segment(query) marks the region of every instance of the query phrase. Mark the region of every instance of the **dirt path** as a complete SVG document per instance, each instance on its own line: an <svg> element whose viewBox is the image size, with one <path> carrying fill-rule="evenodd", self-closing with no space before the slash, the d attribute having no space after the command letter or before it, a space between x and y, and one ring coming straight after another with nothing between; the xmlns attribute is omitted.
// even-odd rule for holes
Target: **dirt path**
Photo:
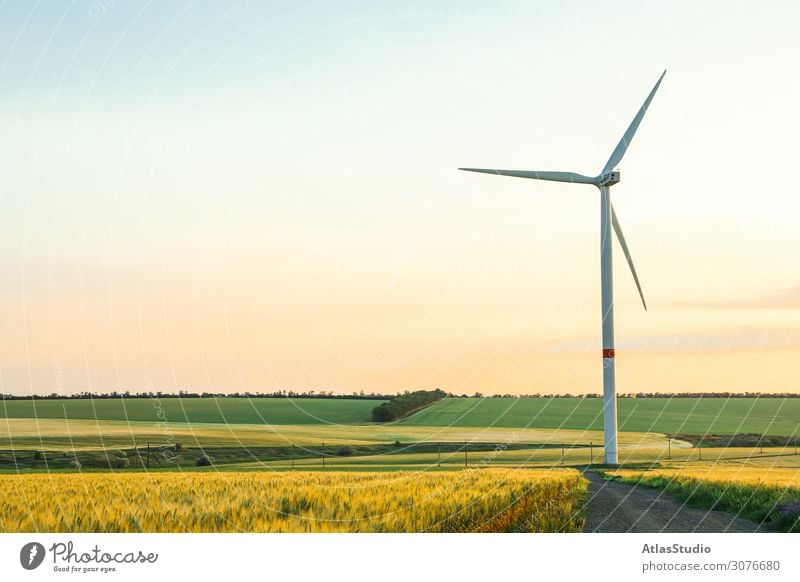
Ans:
<svg viewBox="0 0 800 582"><path fill-rule="evenodd" d="M589 498L586 507L586 521L585 532L631 532L650 533L657 532L682 533L697 532L712 533L735 532L758 532L767 530L757 524L722 511L710 511L688 507L679 501L659 490L655 489L606 481L597 473L586 472L584 476L590 481Z"/></svg>

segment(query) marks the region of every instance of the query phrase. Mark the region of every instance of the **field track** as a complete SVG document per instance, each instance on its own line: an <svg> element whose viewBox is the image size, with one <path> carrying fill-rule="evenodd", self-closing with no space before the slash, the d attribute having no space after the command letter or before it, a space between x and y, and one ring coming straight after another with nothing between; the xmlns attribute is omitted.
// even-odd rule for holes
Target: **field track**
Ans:
<svg viewBox="0 0 800 582"><path fill-rule="evenodd" d="M614 533L636 532L644 533L748 533L765 531L760 525L738 517L729 513L692 508L674 499L662 491L645 487L628 485L607 481L596 473L587 472L583 475L590 481L589 496L585 509L586 513L586 524L583 532Z"/></svg>

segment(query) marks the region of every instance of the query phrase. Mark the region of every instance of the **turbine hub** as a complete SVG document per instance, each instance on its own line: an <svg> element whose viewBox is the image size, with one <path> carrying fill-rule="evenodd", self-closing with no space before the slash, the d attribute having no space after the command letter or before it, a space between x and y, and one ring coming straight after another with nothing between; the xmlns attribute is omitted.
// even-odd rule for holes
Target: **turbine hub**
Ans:
<svg viewBox="0 0 800 582"><path fill-rule="evenodd" d="M600 175L598 178L598 186L604 186L608 187L612 186L620 181L620 171L613 171Z"/></svg>

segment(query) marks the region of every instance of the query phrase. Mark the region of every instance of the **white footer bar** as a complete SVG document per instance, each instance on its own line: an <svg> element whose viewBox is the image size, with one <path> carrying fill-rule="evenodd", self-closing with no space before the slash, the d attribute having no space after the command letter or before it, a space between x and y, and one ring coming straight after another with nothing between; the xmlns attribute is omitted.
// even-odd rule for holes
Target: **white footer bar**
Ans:
<svg viewBox="0 0 800 582"><path fill-rule="evenodd" d="M0 539L0 580L15 580L235 580L245 576L256 581L295 580L318 582L492 581L511 578L527 581L560 579L611 580L733 579L738 580L800 580L798 535L789 534L1 534Z"/></svg>

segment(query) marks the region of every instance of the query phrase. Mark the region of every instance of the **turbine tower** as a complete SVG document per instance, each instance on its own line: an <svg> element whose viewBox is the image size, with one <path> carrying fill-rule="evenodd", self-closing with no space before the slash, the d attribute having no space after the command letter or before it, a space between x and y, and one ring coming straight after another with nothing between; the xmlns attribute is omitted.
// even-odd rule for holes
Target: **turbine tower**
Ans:
<svg viewBox="0 0 800 582"><path fill-rule="evenodd" d="M615 376L614 320L612 253L612 228L615 233L632 274L643 305L647 309L640 283L627 244L611 203L610 188L620 181L620 173L614 170L621 161L666 73L666 69L658 80L599 174L593 177L570 172L501 170L495 169L463 168L459 170L541 180L595 185L600 191L601 276L602 334L604 444L605 462L609 464L618 464L617 411Z"/></svg>

